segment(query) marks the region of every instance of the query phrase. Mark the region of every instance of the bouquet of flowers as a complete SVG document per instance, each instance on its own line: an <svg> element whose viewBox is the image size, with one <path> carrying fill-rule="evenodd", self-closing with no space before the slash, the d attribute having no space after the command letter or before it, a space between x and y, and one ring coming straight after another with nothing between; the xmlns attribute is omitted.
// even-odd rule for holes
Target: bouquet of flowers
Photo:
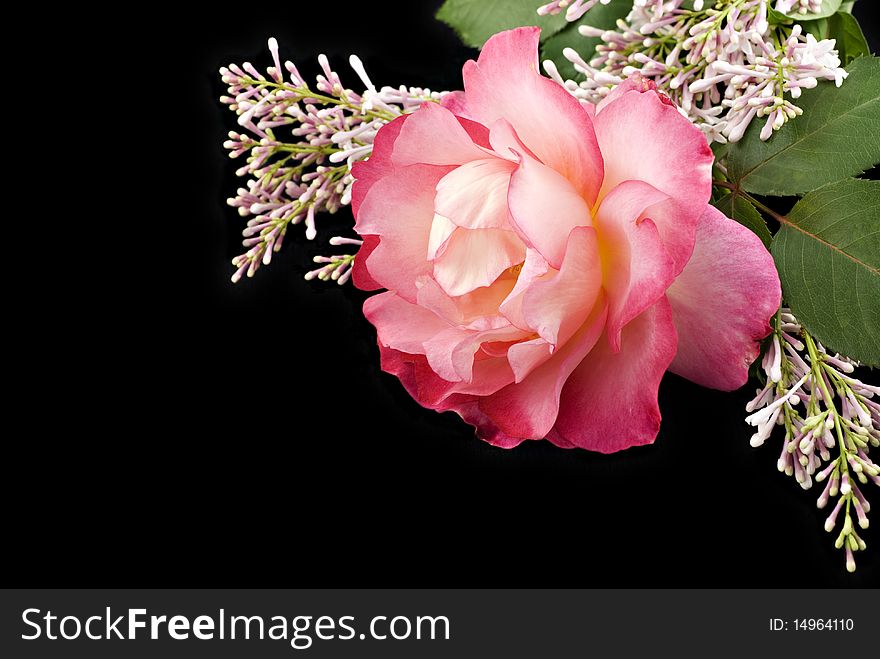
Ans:
<svg viewBox="0 0 880 659"><path fill-rule="evenodd" d="M377 87L355 54L349 60L359 92L346 85L323 54L318 57L322 73L309 82L269 38L273 64L263 73L247 62L220 68L229 93L220 100L236 114L239 127L224 144L246 182L227 202L246 218L242 254L233 259L232 282L254 275L301 223L307 240L317 237L321 215L351 206L354 233L329 239L342 253L318 256L306 277L382 292L368 298L362 311L376 329L382 369L398 377L411 396L427 409L455 412L490 444L510 449L527 440L608 453L654 442L661 424L657 390L666 370L713 389L732 390L757 382L744 425L752 425L751 445L779 442L778 468L806 488L822 483L817 505L832 508L825 525L853 572L855 552L867 549L857 530L868 528L869 484L880 485L880 468L870 455L880 444L880 388L862 380L880 362L880 183L862 175L880 162L880 61L871 55L849 2L834 0L556 0L538 7L533 0L447 0L437 15L482 52L463 66L463 91L434 91L418 87Z"/></svg>

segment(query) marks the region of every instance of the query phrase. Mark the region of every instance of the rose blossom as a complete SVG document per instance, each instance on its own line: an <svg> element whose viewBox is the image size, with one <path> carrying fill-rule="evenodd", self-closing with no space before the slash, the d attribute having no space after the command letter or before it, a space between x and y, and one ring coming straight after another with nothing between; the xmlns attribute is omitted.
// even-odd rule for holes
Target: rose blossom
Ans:
<svg viewBox="0 0 880 659"><path fill-rule="evenodd" d="M377 133L372 157L354 169L353 208L364 244L355 263L354 281L363 290L388 289L366 301L363 312L377 330L383 370L396 375L419 404L440 411L451 410L476 427L480 437L502 448L545 437L559 446L610 452L653 441L659 429L658 386L666 369L706 386L729 390L743 385L782 296L773 260L756 235L708 205L713 156L702 134L644 79L627 81L595 107L585 108L556 83L538 74L538 28L522 28L497 34L486 43L477 62L464 64L464 89L392 122Z"/></svg>

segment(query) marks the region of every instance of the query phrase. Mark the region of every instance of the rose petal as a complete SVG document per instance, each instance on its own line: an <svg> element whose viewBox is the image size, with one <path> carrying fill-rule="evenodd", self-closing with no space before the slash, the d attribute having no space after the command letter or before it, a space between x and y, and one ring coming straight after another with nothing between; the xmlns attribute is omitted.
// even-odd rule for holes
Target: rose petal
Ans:
<svg viewBox="0 0 880 659"><path fill-rule="evenodd" d="M425 165L416 165L396 169L393 177L384 177L372 184L359 209L355 229L361 235L378 235L380 242L363 262L375 282L388 289L397 292L408 301L415 302L417 293L416 280L421 276L430 274L433 266L426 258L430 232L434 215L433 205L436 185L450 168Z"/></svg>
<svg viewBox="0 0 880 659"><path fill-rule="evenodd" d="M508 296L515 283L515 275L508 271L498 278L490 286L478 288L465 295L454 297L448 295L432 277L421 277L417 282L418 291L417 302L420 306L424 306L453 324L460 325L468 329L485 330L510 325L509 321L498 313L499 304Z"/></svg>
<svg viewBox="0 0 880 659"><path fill-rule="evenodd" d="M507 435L532 439L542 439L555 425L560 407L560 395L568 378L594 346L601 335L605 320L606 307L604 300L600 300L590 317L567 343L551 357L520 382L509 385L492 395L480 400L480 407L502 432Z"/></svg>
<svg viewBox="0 0 880 659"><path fill-rule="evenodd" d="M411 114L409 120L401 127L399 135L393 146L392 160L396 167L417 164L446 165L460 165L474 159L486 158L486 151L475 145L468 133L453 113L436 103L428 102L422 105L419 110Z"/></svg>
<svg viewBox="0 0 880 659"><path fill-rule="evenodd" d="M526 256L516 280L516 284L507 297L501 304L499 310L512 324L523 329L531 329L522 313L522 305L524 294L534 281L544 276L549 271L549 265L539 251L527 247Z"/></svg>
<svg viewBox="0 0 880 659"><path fill-rule="evenodd" d="M394 166L391 160L391 154L396 140L404 123L411 115L405 115L395 119L384 126L377 132L369 159L353 163L352 174L355 180L353 184L351 205L354 216L358 215L360 204L373 184L393 171Z"/></svg>
<svg viewBox="0 0 880 659"><path fill-rule="evenodd" d="M604 287L609 296L609 308L607 334L613 350L619 350L621 328L655 303L662 296L675 277L676 271L674 262L668 254L653 221L647 217L659 203L669 196L643 181L623 181L606 195L598 210L595 223L604 255Z"/></svg>
<svg viewBox="0 0 880 659"><path fill-rule="evenodd" d="M669 195L670 199L652 208L651 218L676 265L676 274L684 268L693 249L696 226L710 196L713 155L703 134L673 107L663 102L656 92L627 91L599 111L594 120L596 133L605 163L605 176L600 197L607 194L624 180L643 181Z"/></svg>
<svg viewBox="0 0 880 659"><path fill-rule="evenodd" d="M747 383L749 365L756 359L760 351L759 341L770 333L769 320L781 304L780 283L772 257L758 237L749 230L710 206L703 215L697 230L696 246L690 261L668 291L679 339L678 353L669 370L704 386L731 391Z"/></svg>
<svg viewBox="0 0 880 659"><path fill-rule="evenodd" d="M467 105L467 99L464 91L453 91L443 96L440 102L441 106L449 110L459 117L465 118L471 120L475 120Z"/></svg>
<svg viewBox="0 0 880 659"><path fill-rule="evenodd" d="M591 120L580 104L559 85L539 74L538 59L539 28L525 27L498 33L484 44L477 62L469 61L464 66L465 103L470 117L489 127L499 119L506 119L526 146L546 165L567 178L590 204L594 203L602 182L603 172L602 159Z"/></svg>
<svg viewBox="0 0 880 659"><path fill-rule="evenodd" d="M475 365L479 365L479 360L474 360L483 343L516 341L523 338L525 332L510 326L481 331L472 331L453 328L440 333L426 341L424 345L430 366L443 378L455 382L475 383ZM506 355L501 355L502 359L506 359Z"/></svg>
<svg viewBox="0 0 880 659"><path fill-rule="evenodd" d="M522 153L519 165L511 177L508 195L510 215L514 227L528 245L535 248L555 269L561 267L569 234L576 226L590 226L592 222L589 208L584 200L572 186L568 180L552 169Z"/></svg>
<svg viewBox="0 0 880 659"><path fill-rule="evenodd" d="M488 228L511 229L508 220L507 197L511 173L517 167L514 163L496 157L473 160L451 171L438 182L436 189L435 212L445 217L458 226L470 229L481 229Z"/></svg>
<svg viewBox="0 0 880 659"><path fill-rule="evenodd" d="M516 327L482 332L470 331L455 327L426 309L408 302L394 293L387 292L369 298L364 305L364 315L376 327L378 344L382 347L411 355L425 355L423 365L430 368L432 378L422 374L421 378L428 380L427 389L430 393L417 398L425 406L438 406L446 397L456 393L487 395L495 392L514 380L513 373L505 357L475 359L475 354L483 341L516 340L524 335ZM465 377L460 376L456 369L460 369Z"/></svg>
<svg viewBox="0 0 880 659"><path fill-rule="evenodd" d="M620 352L614 353L607 341L599 340L590 353L568 379L561 395L559 414L554 429L548 436L551 441L565 447L575 446L604 453L610 453L633 446L653 443L659 429L661 417L657 399L658 387L665 371L675 355L677 340L669 302L664 297L623 329Z"/></svg>
<svg viewBox="0 0 880 659"><path fill-rule="evenodd" d="M369 298L364 302L363 311L368 321L375 326L379 343L385 346L408 353L425 353L424 343L451 328L450 324L429 310L409 302L392 292L384 292Z"/></svg>
<svg viewBox="0 0 880 659"><path fill-rule="evenodd" d="M596 231L591 227L576 227L571 231L562 267L556 276L532 284L525 293L522 308L524 317L529 326L551 345L557 346L565 343L584 322L595 306L602 281L602 266L600 261Z"/></svg>
<svg viewBox="0 0 880 659"><path fill-rule="evenodd" d="M640 73L634 73L628 77L621 83L615 86L609 93L593 106L595 113L598 113L625 93L633 91L640 93L653 92L657 92L657 85L652 79L643 77Z"/></svg>
<svg viewBox="0 0 880 659"><path fill-rule="evenodd" d="M502 118L494 122L491 127L489 133L489 142L492 149L502 158L518 162L519 158L518 154L524 153L536 160L539 160L534 154L520 139L510 122Z"/></svg>
<svg viewBox="0 0 880 659"><path fill-rule="evenodd" d="M480 287L489 286L508 268L523 261L525 254L525 247L514 232L498 229L476 229L472 230L459 228L450 236L443 251L433 262L433 277L447 294L454 297L469 293Z"/></svg>
<svg viewBox="0 0 880 659"><path fill-rule="evenodd" d="M371 277L366 266L367 259L379 244L379 237L374 235L362 235L363 242L352 265L352 278L356 287L362 290L369 291L381 289L383 287Z"/></svg>

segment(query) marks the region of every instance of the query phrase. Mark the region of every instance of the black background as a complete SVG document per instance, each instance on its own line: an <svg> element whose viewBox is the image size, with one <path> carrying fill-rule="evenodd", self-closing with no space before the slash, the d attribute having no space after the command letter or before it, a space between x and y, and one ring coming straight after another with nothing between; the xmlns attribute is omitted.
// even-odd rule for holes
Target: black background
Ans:
<svg viewBox="0 0 880 659"><path fill-rule="evenodd" d="M105 42L86 44L128 72L93 118L124 114L126 148L101 150L104 168L125 170L117 202L109 206L95 201L109 180L90 169L89 187L73 206L89 218L90 248L66 251L81 268L31 281L53 317L32 331L26 357L38 365L16 382L21 393L10 413L26 424L10 447L6 467L13 486L5 545L15 554L7 578L31 585L247 586L661 586L670 587L863 586L880 584L876 528L864 532L870 552L858 554L859 571L849 575L810 493L776 471L778 437L759 450L750 448L742 407L751 394L712 392L668 374L660 390L663 425L655 445L605 456L532 442L507 452L480 442L456 416L425 411L408 397L396 379L380 372L374 332L359 312L365 295L349 286L302 281L312 255L328 253L326 239L352 225L350 212L319 218L319 240L309 244L295 227L269 267L233 286L229 259L240 252L241 218L224 203L239 183L221 145L235 118L215 100L224 92L216 68L248 58L261 68L270 62L264 40L272 34L305 74L316 73L315 55L325 52L345 82L359 84L345 62L351 51L361 55L374 82L457 89L463 61L476 55L432 16L439 2L365 3L354 9L339 3L285 3L273 6L212 4L184 16L168 5L151 6ZM876 53L878 27L856 6ZM57 341L64 341L63 358L50 354ZM147 40L117 48L136 33Z"/></svg>

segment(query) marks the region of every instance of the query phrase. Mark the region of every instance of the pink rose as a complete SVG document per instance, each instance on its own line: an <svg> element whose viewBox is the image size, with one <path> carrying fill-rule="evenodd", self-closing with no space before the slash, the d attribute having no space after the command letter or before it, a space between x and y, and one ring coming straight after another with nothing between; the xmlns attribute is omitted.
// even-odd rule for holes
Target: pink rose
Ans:
<svg viewBox="0 0 880 659"><path fill-rule="evenodd" d="M381 128L370 160L356 166L353 206L363 244L353 275L359 288L388 290L365 301L364 313L377 330L383 370L396 375L419 404L438 411L452 410L477 428L480 437L497 446L512 447L527 439L546 438L560 446L610 452L654 441L659 428L658 385L667 369L703 385L728 390L742 386L782 295L772 259L756 235L708 205L713 155L701 133L648 83L640 79L622 84L596 107L584 107L561 87L538 73L538 28L522 28L497 34L485 44L478 61L464 64L464 89Z"/></svg>

